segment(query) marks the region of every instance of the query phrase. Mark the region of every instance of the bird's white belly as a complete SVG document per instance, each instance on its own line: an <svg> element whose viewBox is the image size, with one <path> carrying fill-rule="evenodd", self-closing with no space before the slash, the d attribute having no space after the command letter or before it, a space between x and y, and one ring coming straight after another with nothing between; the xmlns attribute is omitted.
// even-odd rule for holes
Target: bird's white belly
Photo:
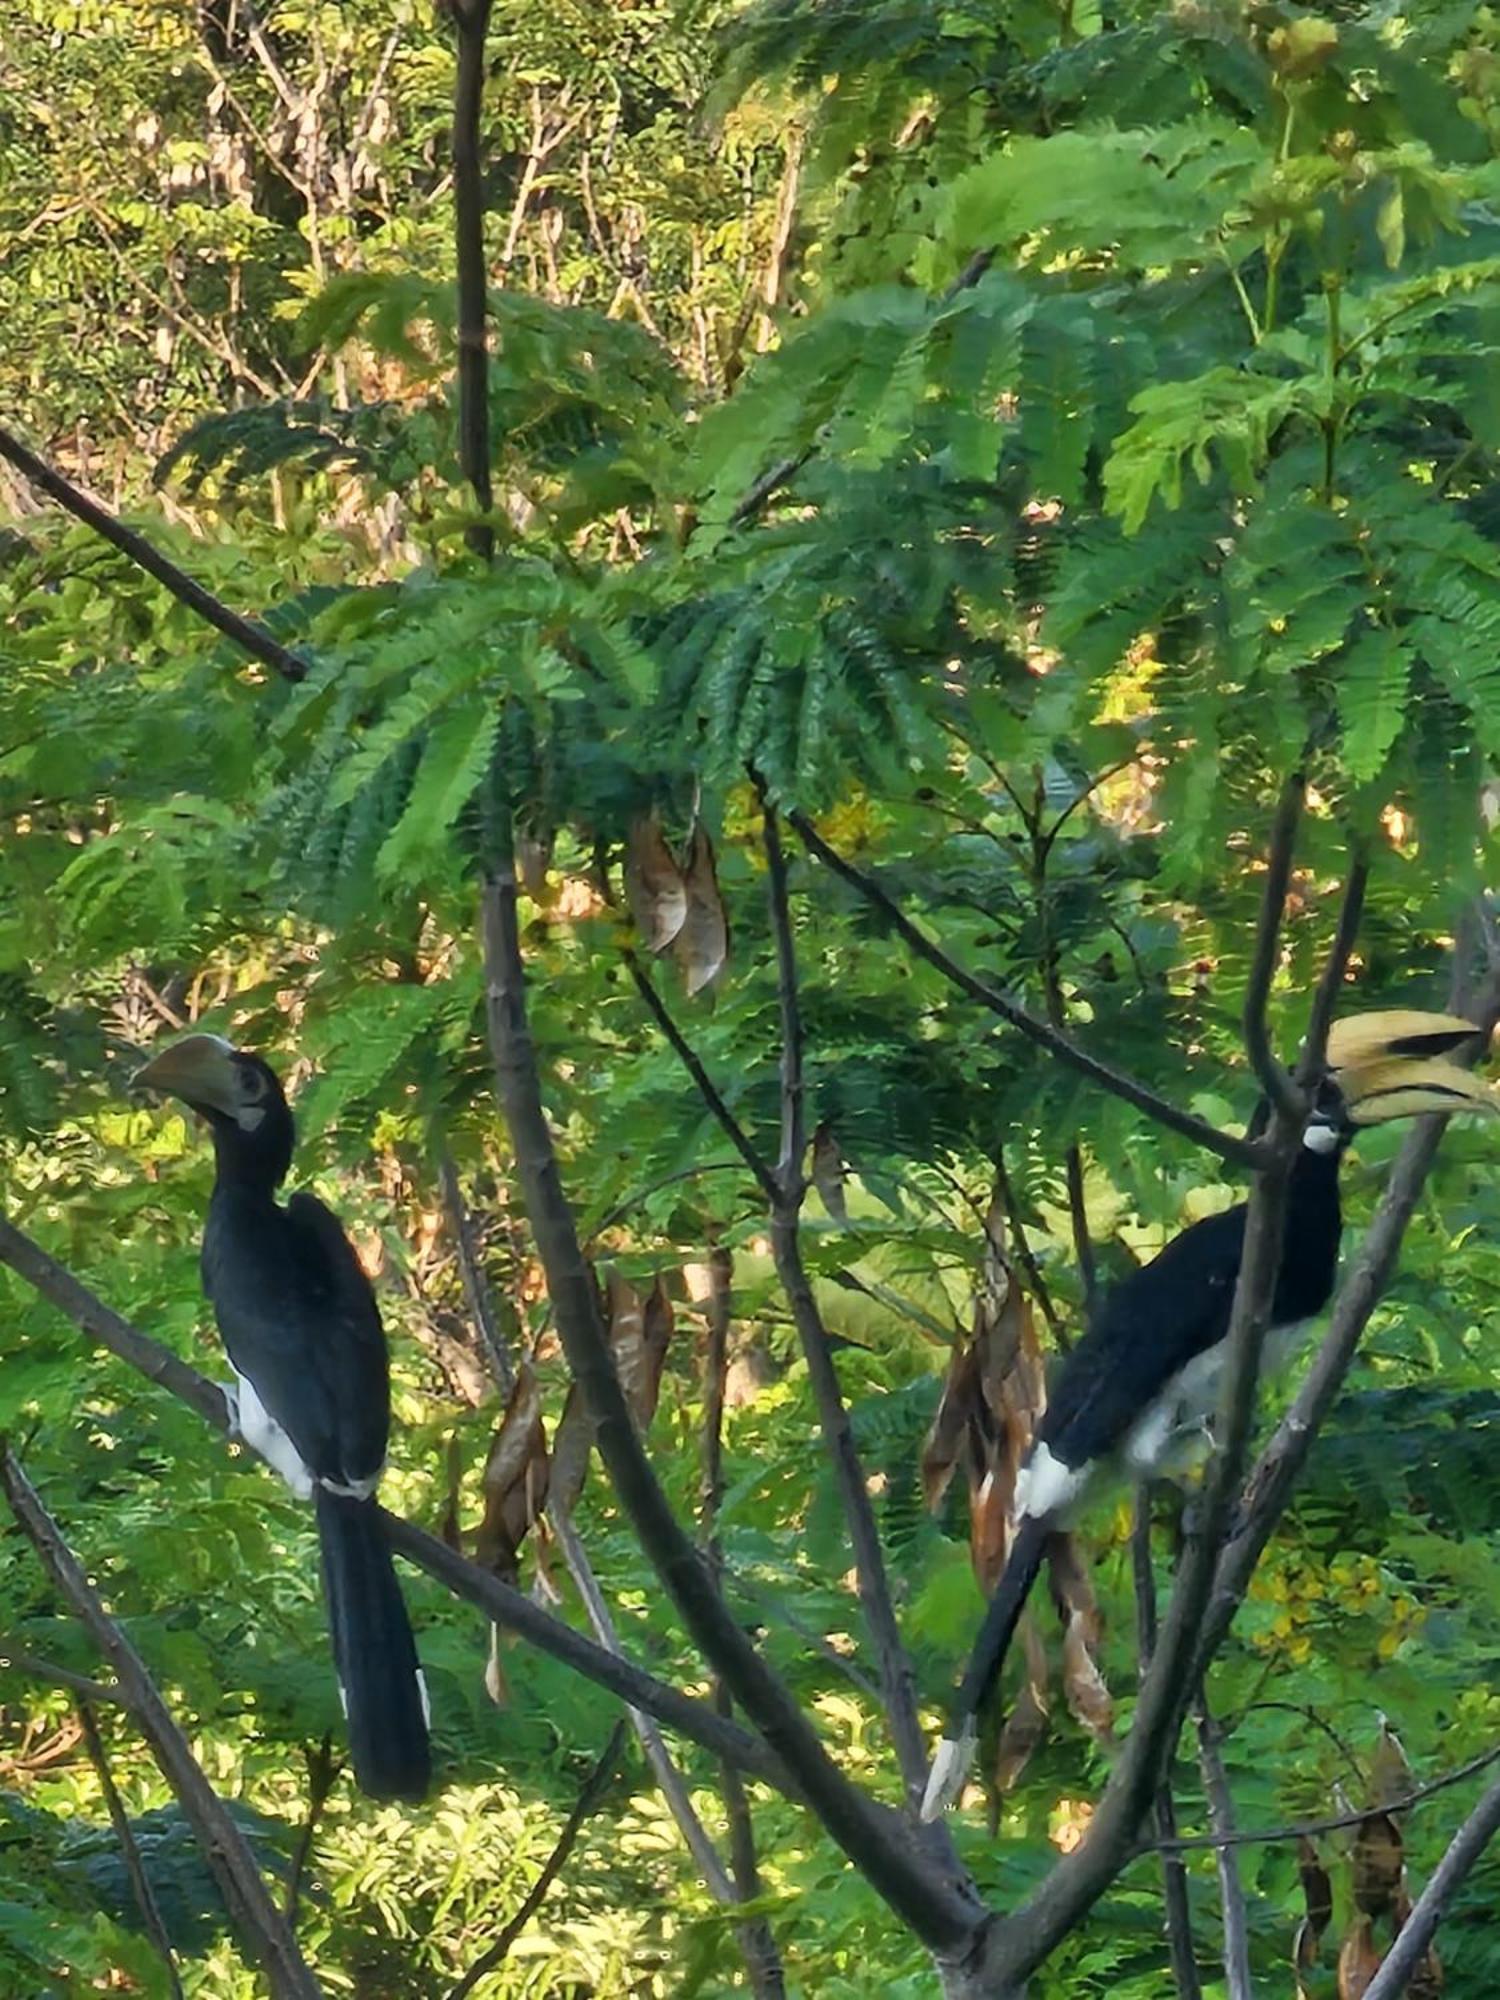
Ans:
<svg viewBox="0 0 1500 2000"><path fill-rule="evenodd" d="M1217 1411L1228 1362L1229 1344L1227 1339L1191 1359L1127 1431L1122 1454L1133 1475L1146 1478L1158 1470L1187 1432L1205 1430ZM1269 1331L1262 1352L1262 1375L1279 1370L1288 1360L1309 1322L1301 1320Z"/></svg>
<svg viewBox="0 0 1500 2000"><path fill-rule="evenodd" d="M236 1369L238 1388L236 1426L243 1441L279 1473L297 1497L304 1500L311 1498L314 1482L310 1471L287 1434L264 1407L252 1381Z"/></svg>

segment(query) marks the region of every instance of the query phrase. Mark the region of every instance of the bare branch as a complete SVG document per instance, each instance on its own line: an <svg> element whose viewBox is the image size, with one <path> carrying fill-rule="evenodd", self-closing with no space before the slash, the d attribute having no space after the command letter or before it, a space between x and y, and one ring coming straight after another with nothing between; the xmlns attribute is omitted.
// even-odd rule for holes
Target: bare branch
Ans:
<svg viewBox="0 0 1500 2000"><path fill-rule="evenodd" d="M1223 1929L1223 1959L1227 2000L1255 2000L1249 1948L1248 1915L1235 1847L1233 1802L1222 1753L1222 1732L1209 1707L1205 1691L1201 1690L1194 1704L1200 1764L1211 1827L1218 1838L1215 1849Z"/></svg>
<svg viewBox="0 0 1500 2000"><path fill-rule="evenodd" d="M133 1714L198 1841L242 1944L266 1973L276 2000L320 2000L321 1989L304 1960L291 1932L272 1902L243 1834L209 1784L186 1739L166 1707L139 1656L104 1607L6 1442L0 1445L0 1482L12 1511L60 1595L68 1602L113 1668Z"/></svg>
<svg viewBox="0 0 1500 2000"><path fill-rule="evenodd" d="M316 1750L303 1746L308 1778L308 1804L293 1856L286 1891L284 1909L287 1922L295 1929L303 1878L319 1819L344 1768L344 1760L333 1755L331 1734L326 1732Z"/></svg>
<svg viewBox="0 0 1500 2000"><path fill-rule="evenodd" d="M802 1260L799 1226L803 1198L806 1143L802 1038L795 946L790 915L787 865L776 812L760 785L768 875L770 919L776 951L782 1034L781 1071L782 1135L771 1221L773 1256L802 1344L824 1441L833 1463L854 1559L857 1587L873 1646L898 1765L913 1808L920 1801L927 1779L928 1759L916 1708L914 1677L898 1628L874 1512L833 1360L831 1344Z"/></svg>
<svg viewBox="0 0 1500 2000"><path fill-rule="evenodd" d="M92 1703L126 1706L120 1689L78 1673L0 1639L0 1672L12 1671L22 1676L59 1686Z"/></svg>
<svg viewBox="0 0 1500 2000"><path fill-rule="evenodd" d="M1324 1069L1329 1028L1343 986L1362 915L1369 876L1368 851L1362 842L1351 846L1350 866L1334 939L1317 988L1295 1080L1300 1090L1308 1090Z"/></svg>
<svg viewBox="0 0 1500 2000"><path fill-rule="evenodd" d="M613 1778L624 1738L625 1723L617 1722L605 1746L584 1783L553 1848L529 1891L490 1947L471 1966L450 1991L447 2000L465 2000L482 1978L502 1962L517 1938L540 1907L552 1883L562 1871L585 1824L599 1806Z"/></svg>
<svg viewBox="0 0 1500 2000"><path fill-rule="evenodd" d="M0 455L18 468L27 479L164 585L174 596L250 655L290 682L299 683L307 677L307 662L272 637L263 627L233 611L130 528L38 457L9 432L0 428Z"/></svg>
<svg viewBox="0 0 1500 2000"><path fill-rule="evenodd" d="M768 1201L775 1202L780 1188L770 1167L743 1129L668 1010L648 972L633 949L626 947L622 953L623 962L649 1012L696 1086L704 1102L740 1156Z"/></svg>
<svg viewBox="0 0 1500 2000"><path fill-rule="evenodd" d="M1365 1992L1364 2000L1398 2000L1430 1945L1448 1901L1500 1828L1500 1780L1487 1790L1467 1820L1459 1829Z"/></svg>
<svg viewBox="0 0 1500 2000"><path fill-rule="evenodd" d="M487 281L484 239L485 197L480 141L480 121L485 75L485 46L493 0L449 0L458 40L452 132L455 232L458 296L457 322L458 438L460 464L473 491L480 516L465 531L469 548L483 563L493 560L495 549L488 399L488 328Z"/></svg>
<svg viewBox="0 0 1500 2000"><path fill-rule="evenodd" d="M92 1705L86 1697L79 1696L76 1708L87 1748L106 1801L106 1805L146 1933L162 1961L172 1999L182 2000L183 1990L173 1950L133 1832L111 1770Z"/></svg>
<svg viewBox="0 0 1500 2000"><path fill-rule="evenodd" d="M708 1567L673 1515L638 1437L619 1384L590 1271L582 1257L570 1205L563 1191L545 1113L527 1014L514 871L507 864L485 882L482 901L488 1020L499 1094L564 1350L596 1423L599 1449L639 1540L704 1655L778 1755L825 1826L876 1889L934 1951L963 1948L981 1914L964 1889L914 1851L908 1833L842 1777L797 1704L728 1612Z"/></svg>
<svg viewBox="0 0 1500 2000"><path fill-rule="evenodd" d="M1060 1060L1162 1124L1234 1165L1253 1168L1263 1163L1264 1149L1257 1143L1222 1131L1167 1101L1145 1085L1101 1060L997 989L969 973L915 926L875 877L850 863L827 843L803 813L794 810L786 816L807 847L833 872L878 909L912 951L939 970L959 989Z"/></svg>
<svg viewBox="0 0 1500 2000"><path fill-rule="evenodd" d="M684 1695L624 1660L615 1657L413 1523L381 1511L390 1545L486 1616L584 1676L652 1714L670 1728L796 1797L798 1788L774 1755L750 1732L716 1714L708 1703ZM227 1432L227 1413L220 1388L108 1307L29 1238L0 1217L0 1259L58 1307L89 1337L194 1408L215 1430ZM128 1689L100 1691L128 1704Z"/></svg>
<svg viewBox="0 0 1500 2000"><path fill-rule="evenodd" d="M1270 1043L1266 1009L1277 963L1281 927L1295 844L1306 791L1305 774L1294 772L1282 788L1273 825L1259 917L1244 1005L1244 1037L1249 1060L1269 1101L1284 1122L1301 1128L1309 1109L1304 1095L1278 1060ZM1326 988L1330 1004L1333 990L1326 976L1318 992L1321 1001Z"/></svg>
<svg viewBox="0 0 1500 2000"><path fill-rule="evenodd" d="M1178 1829L1170 1776L1164 1774L1153 1808L1163 1879L1163 1895L1170 1957L1179 2000L1201 2000L1201 1987L1197 1967L1185 1866L1170 1845ZM1144 1679L1156 1646L1158 1628L1155 1580L1151 1556L1151 1490L1144 1480L1136 1488L1131 1550L1136 1609L1139 1676Z"/></svg>
<svg viewBox="0 0 1500 2000"><path fill-rule="evenodd" d="M458 1178L456 1164L445 1142L439 1148L438 1165L441 1192L453 1240L466 1300L489 1367L503 1395L508 1398L514 1387L514 1370L497 1326L492 1293L480 1263L471 1215Z"/></svg>

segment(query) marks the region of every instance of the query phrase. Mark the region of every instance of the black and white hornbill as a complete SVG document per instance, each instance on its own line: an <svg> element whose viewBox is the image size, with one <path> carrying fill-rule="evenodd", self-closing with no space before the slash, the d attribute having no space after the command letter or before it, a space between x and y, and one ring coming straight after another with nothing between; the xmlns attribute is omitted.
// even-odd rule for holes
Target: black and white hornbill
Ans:
<svg viewBox="0 0 1500 2000"><path fill-rule="evenodd" d="M199 1033L168 1046L135 1074L136 1085L175 1096L209 1121L215 1150L216 1176L202 1243L201 1276L237 1380L225 1389L232 1430L316 1508L326 1606L356 1781L371 1798L418 1801L430 1779L427 1702L411 1629L374 1498L386 1455L390 1408L387 1349L374 1293L336 1216L312 1194L298 1191L282 1206L276 1194L291 1165L295 1128L280 1082L263 1060L217 1036Z"/></svg>
<svg viewBox="0 0 1500 2000"><path fill-rule="evenodd" d="M923 1818L935 1818L960 1792L971 1760L981 1705L996 1681L1051 1535L1106 1469L1142 1479L1163 1468L1186 1433L1201 1431L1217 1406L1248 1208L1243 1202L1191 1226L1109 1292L1061 1370L1016 1481L1010 1550L952 1707L923 1798ZM1267 1360L1284 1357L1295 1332L1323 1309L1333 1291L1341 1231L1338 1163L1358 1127L1425 1113L1500 1109L1492 1091L1448 1058L1482 1031L1455 1016L1393 1011L1356 1016L1333 1025L1326 1065L1290 1181L1282 1246L1271 1312Z"/></svg>

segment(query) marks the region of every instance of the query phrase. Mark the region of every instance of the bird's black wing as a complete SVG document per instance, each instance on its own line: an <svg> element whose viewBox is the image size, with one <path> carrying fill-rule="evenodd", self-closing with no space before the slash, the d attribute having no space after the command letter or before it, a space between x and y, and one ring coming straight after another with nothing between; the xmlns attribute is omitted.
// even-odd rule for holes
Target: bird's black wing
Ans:
<svg viewBox="0 0 1500 2000"><path fill-rule="evenodd" d="M388 1359L375 1296L336 1217L313 1196L299 1192L285 1207L258 1210L253 1231L211 1214L203 1251L203 1277L230 1359L316 1478L347 1486L373 1478L383 1462L389 1421Z"/></svg>
<svg viewBox="0 0 1500 2000"><path fill-rule="evenodd" d="M287 1202L286 1214L295 1236L308 1247L306 1269L317 1271L321 1297L318 1365L330 1393L338 1457L345 1481L361 1481L375 1476L385 1461L389 1426L389 1356L373 1289L338 1218L316 1196L300 1191Z"/></svg>
<svg viewBox="0 0 1500 2000"><path fill-rule="evenodd" d="M1187 1363L1226 1337L1242 1252L1247 1208L1241 1204L1192 1226L1171 1241L1157 1257L1112 1288L1099 1307L1093 1323L1067 1359L1037 1430L1037 1439L1068 1467L1078 1468L1117 1449L1130 1427Z"/></svg>

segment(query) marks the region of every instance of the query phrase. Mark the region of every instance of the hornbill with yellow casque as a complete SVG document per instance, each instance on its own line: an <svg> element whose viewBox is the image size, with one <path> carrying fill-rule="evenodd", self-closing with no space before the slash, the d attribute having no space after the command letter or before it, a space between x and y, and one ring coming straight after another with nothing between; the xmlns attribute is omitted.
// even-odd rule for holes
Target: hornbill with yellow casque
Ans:
<svg viewBox="0 0 1500 2000"><path fill-rule="evenodd" d="M1227 1356L1227 1335L1243 1249L1247 1204L1241 1203L1191 1226L1106 1295L1059 1374L1016 1482L1010 1550L952 1707L950 1723L934 1761L922 1807L923 1818L934 1818L961 1790L972 1755L980 1708L996 1681L1051 1535L1108 1468L1142 1479L1161 1469L1186 1433L1201 1429L1215 1410ZM1339 1160L1359 1127L1430 1112L1500 1110L1492 1091L1449 1058L1482 1031L1459 1017L1396 1010L1363 1015L1333 1024L1325 1065L1292 1174L1268 1331L1283 1354L1298 1329L1322 1310L1333 1291L1342 1225L1339 1189Z"/></svg>
<svg viewBox="0 0 1500 2000"><path fill-rule="evenodd" d="M371 1798L418 1801L431 1779L426 1695L408 1617L374 1498L386 1455L390 1408L387 1349L373 1290L339 1221L318 1198L303 1190L281 1205L276 1194L291 1165L295 1128L280 1082L263 1060L216 1035L196 1033L167 1047L136 1073L136 1085L173 1095L208 1120L215 1148L216 1174L202 1242L201 1276L237 1380L225 1389L232 1431L280 1473L296 1494L315 1503L327 1611L356 1781Z"/></svg>

